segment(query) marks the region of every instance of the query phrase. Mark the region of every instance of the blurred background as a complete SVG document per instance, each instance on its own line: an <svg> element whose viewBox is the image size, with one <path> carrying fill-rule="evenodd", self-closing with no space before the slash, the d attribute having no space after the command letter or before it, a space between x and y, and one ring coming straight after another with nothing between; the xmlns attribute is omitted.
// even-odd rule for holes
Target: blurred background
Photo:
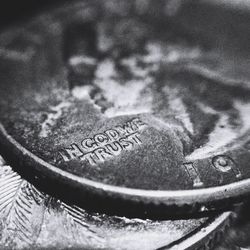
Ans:
<svg viewBox="0 0 250 250"><path fill-rule="evenodd" d="M0 30L8 28L11 24L15 23L35 15L39 12L48 8L52 8L59 3L65 2L68 0L44 0L40 1L30 0L2 0L0 3ZM237 219L227 233L226 231L224 235L224 239L216 248L216 250L239 250L250 249L250 202L246 202L243 206L240 212L237 216ZM250 19L250 0L195 0L192 2L210 2L217 6L224 8L229 8L232 12L228 13L232 13L235 11L241 11L242 15L246 16L246 20ZM181 0L168 0L171 4L172 11L185 1ZM243 30L244 23L235 23L235 28L238 25L240 32L244 32L245 26ZM138 1L143 3L143 0ZM249 45L250 45L250 41L248 40Z"/></svg>

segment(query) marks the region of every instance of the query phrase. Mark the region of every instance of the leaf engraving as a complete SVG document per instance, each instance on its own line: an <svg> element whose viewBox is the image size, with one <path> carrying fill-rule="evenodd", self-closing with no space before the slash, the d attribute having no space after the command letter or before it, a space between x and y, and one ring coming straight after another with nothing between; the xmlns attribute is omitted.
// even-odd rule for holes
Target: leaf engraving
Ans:
<svg viewBox="0 0 250 250"><path fill-rule="evenodd" d="M60 206L63 212L63 213L69 221L70 226L68 229L73 232L74 237L79 243L80 244L89 244L90 246L103 247L106 243L103 237L98 230L94 225L95 224L90 222L89 218L89 214L86 213L86 211L74 205L69 205L63 202L59 202Z"/></svg>
<svg viewBox="0 0 250 250"><path fill-rule="evenodd" d="M5 165L4 161L0 158L0 246L4 246L6 248L17 248L19 249L26 248L34 244L40 232L43 219L44 209L44 195L37 190L33 186L12 170L10 166Z"/></svg>

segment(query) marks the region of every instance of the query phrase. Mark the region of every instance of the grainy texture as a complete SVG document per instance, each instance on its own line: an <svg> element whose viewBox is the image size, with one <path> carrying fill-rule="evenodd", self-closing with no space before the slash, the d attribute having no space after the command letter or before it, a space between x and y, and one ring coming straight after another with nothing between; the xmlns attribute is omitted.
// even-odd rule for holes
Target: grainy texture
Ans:
<svg viewBox="0 0 250 250"><path fill-rule="evenodd" d="M32 185L15 172L1 158L0 171L0 249L49 249L54 248L67 249L71 248L92 249L122 249L127 250L142 249L154 249L166 246L174 247L178 243L182 242L203 230L206 230L207 225L213 224L217 216L209 218L158 221L135 219L130 219L125 217L109 216L102 214L96 214L90 213L74 205L70 205L40 192ZM210 233L202 239L201 246L211 239ZM200 244L195 241L191 244ZM229 220L226 215L225 220Z"/></svg>
<svg viewBox="0 0 250 250"><path fill-rule="evenodd" d="M0 144L3 154L11 163L21 162L20 169L29 172L28 168L34 169L52 182L56 180L60 184L72 188L77 188L79 193L111 198L115 203L118 199L133 203L160 205L182 207L186 204L201 211L203 204L207 209L224 206L224 200L231 202L240 196L247 195L249 182L239 182L250 175L248 164L250 159L249 148L250 92L249 87L248 54L242 52L245 44L234 28L228 25L223 33L218 32L217 27L211 26L212 32L204 32L207 27L205 22L202 27L191 25L189 8L196 8L194 19L199 20L199 16L205 7L211 14L216 5L206 3L185 2L179 1L175 4L168 1L146 1L142 11L138 2L128 1L90 1L84 0L41 14L26 24L8 30L2 34L0 40L1 52L0 70L5 73L0 76L3 90L0 94L1 137ZM224 23L220 20L220 16L227 18L228 10L218 7L215 18L224 29ZM236 12L235 20L250 21ZM181 191L161 193L162 197L158 196L159 191ZM206 187L206 192L196 191ZM228 184L236 184L229 187L223 187ZM232 42L237 38L238 44ZM178 195L182 193L183 199Z"/></svg>
<svg viewBox="0 0 250 250"><path fill-rule="evenodd" d="M206 188L233 183L250 176L248 163L250 159L249 124L250 120L249 57L249 1L193 1L171 0L161 1L139 0L133 1L107 0L103 1L82 1L55 12L48 11L22 27L12 28L0 36L0 68L1 72L0 118L8 132L20 143L42 159L72 174L106 184L147 190L180 190ZM111 249L126 248L131 249L161 246L182 237L193 228L203 224L207 220L157 221L132 219L89 213L75 205L68 204L41 192L15 172L9 166L3 165L0 170L0 248L73 247ZM225 240L216 249L248 249L250 245L249 207L246 203L233 227L223 233ZM174 203L172 213L184 205L182 212L215 208L200 206L198 197L186 210L186 200L180 205ZM14 163L24 169L29 161L26 153ZM14 158L16 147L6 150L6 142L1 145L9 159ZM212 249L214 241L211 235L211 241L204 242L203 249ZM163 201L144 202L159 207ZM240 194L231 192L235 199L241 200ZM222 242L223 227L222 227L217 235ZM74 184L67 182L66 189ZM244 187L244 194L250 192ZM226 190L221 199L227 196ZM166 233L170 238L163 238ZM232 197L225 202L232 201Z"/></svg>
<svg viewBox="0 0 250 250"><path fill-rule="evenodd" d="M250 209L250 205L249 201L246 201L246 202L241 209L237 217L237 219L233 225L227 232L224 237L223 243L219 244L215 250L227 250L225 249L232 250L249 250L250 248L250 215L249 211Z"/></svg>

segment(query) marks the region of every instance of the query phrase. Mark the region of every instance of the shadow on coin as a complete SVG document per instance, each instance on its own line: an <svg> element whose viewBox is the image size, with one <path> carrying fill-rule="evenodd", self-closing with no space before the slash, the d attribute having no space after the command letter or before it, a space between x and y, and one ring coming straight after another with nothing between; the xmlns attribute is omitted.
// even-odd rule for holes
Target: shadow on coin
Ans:
<svg viewBox="0 0 250 250"><path fill-rule="evenodd" d="M250 201L247 201L241 208L238 214L237 220L235 222L232 228L229 230L227 239L226 241L238 247L250 249Z"/></svg>
<svg viewBox="0 0 250 250"><path fill-rule="evenodd" d="M215 249L216 250L241 250L250 249L250 212L249 214L250 206L250 200L246 200L245 203L240 206L235 216L234 220L232 224L224 234L223 240L219 242Z"/></svg>
<svg viewBox="0 0 250 250"><path fill-rule="evenodd" d="M53 8L59 4L66 2L66 0L52 0L54 1L48 0L39 1L31 0L20 1L18 0L3 0L2 2L1 0L0 11L0 30L2 27L6 28L6 27L15 23L19 23L26 20L31 18L41 11Z"/></svg>
<svg viewBox="0 0 250 250"><path fill-rule="evenodd" d="M55 178L48 178L40 173L36 173L35 168L15 168L19 165L12 162L10 164L21 176L32 184L42 192L62 201L70 205L76 205L86 210L90 213L103 213L108 215L125 216L129 218L136 218L157 220L164 219L178 220L182 219L199 218L215 216L225 211L231 211L233 207L231 202L224 201L219 204L215 204L216 210L212 204L211 207L208 203L206 209L205 206L199 204L193 205L185 205L181 207L176 205L168 206L161 204L145 204L141 202L134 202L108 196L104 196L90 192L86 192L83 188L68 187L67 183L63 183L59 180L55 182ZM242 200L239 197L239 202Z"/></svg>

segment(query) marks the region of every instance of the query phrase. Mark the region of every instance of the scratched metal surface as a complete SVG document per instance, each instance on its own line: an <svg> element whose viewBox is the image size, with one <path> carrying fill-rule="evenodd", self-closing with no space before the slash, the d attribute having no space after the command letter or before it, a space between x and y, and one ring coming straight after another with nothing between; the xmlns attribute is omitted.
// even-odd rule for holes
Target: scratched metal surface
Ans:
<svg viewBox="0 0 250 250"><path fill-rule="evenodd" d="M218 223L214 223L214 218L189 219L183 220L167 221L156 221L136 219L130 219L123 217L111 217L100 214L91 214L76 206L73 206L47 195L41 192L15 172L5 162L2 157L0 160L0 249L74 249L78 248L85 249L143 249L156 249L160 247L164 249L184 249L188 246L192 249L198 249L235 250L240 250L249 249L250 244L249 230L250 226L249 207L248 202L244 205L239 213L233 216L238 219L233 223L229 223L228 219L228 215L220 216L222 226ZM207 226L210 223L214 224L216 234L211 236ZM202 237L198 234L205 234Z"/></svg>
<svg viewBox="0 0 250 250"><path fill-rule="evenodd" d="M217 230L221 232L229 225L229 219L230 213L225 213L218 216L213 216L196 219L168 220L157 221L136 219L130 219L125 217L109 216L102 214L92 214L74 205L69 205L40 191L18 174L0 158L0 249L74 249L78 248L85 249L156 249L164 247L164 249L185 249L189 247L196 249L209 243L210 247L214 245L213 238Z"/></svg>
<svg viewBox="0 0 250 250"><path fill-rule="evenodd" d="M250 249L249 232L250 225L249 208L249 203L246 203L237 214L234 214L234 222L230 223L229 218L227 213L219 216L219 222L216 222L216 217L212 217L208 218L158 221L135 219L131 219L124 217L109 216L101 214L92 214L76 206L67 204L40 191L24 179L18 174L0 158L0 249L104 249L156 249L160 248L165 249L192 249L239 250ZM208 227L214 227L212 230Z"/></svg>
<svg viewBox="0 0 250 250"><path fill-rule="evenodd" d="M151 233L151 235L158 243L160 233L168 233L172 236L183 236L183 230L186 230L185 226L190 229L190 222L177 224L173 222L164 222L167 227L161 230L160 222L151 222L147 221L145 227L145 221L140 220L133 221L118 217L110 219L102 215L88 215L81 209L75 207L73 208L58 200L47 196L39 191L24 180L20 179L19 175L12 171L10 167L4 166L1 170L1 176L2 180L0 183L2 191L1 201L4 202L0 205L1 215L1 240L2 248L11 247L42 247L63 246L63 244L74 247L79 246L87 248L85 249L102 247L107 248L121 246L121 241L126 245L128 241L127 234L132 232L133 239L135 239L135 231L140 231L139 237L145 236L143 229L148 226L157 230L157 236L154 231L147 230L147 235ZM241 215L238 223L228 232L226 241L217 249L238 249L249 246L249 238L248 207L246 206ZM242 68L242 62L235 62L239 64L237 70L231 71L230 65L225 65L225 68L219 68L218 71L231 78L239 78L239 70L242 73L240 79L244 80L248 79L248 72ZM5 57L18 58L25 61L30 54L8 53L12 51L1 50L1 55ZM170 5L170 13L175 10L182 1L176 1L175 4ZM200 225L201 221L196 222L191 224L196 226ZM107 230L110 225L112 225L111 233ZM210 74L212 72L202 71L203 74ZM135 245L139 243L137 237ZM172 55L175 61L176 54ZM229 2L234 5L234 2ZM173 3L175 1L168 1ZM131 237L129 241L131 243Z"/></svg>
<svg viewBox="0 0 250 250"><path fill-rule="evenodd" d="M1 141L2 151L9 159L24 162L23 171L28 166L39 171L49 179L54 179L72 188L76 186L82 192L98 195L138 202L182 206L186 204L192 206L194 200L201 205L223 200L229 197L228 202L249 191L249 181L241 181L248 179L249 143L248 139L249 125L249 87L248 54L242 52L247 48L246 39L249 34L238 36L238 30L234 26L225 24L223 20L216 26L212 23L205 29L207 23L192 25L192 8L197 8L192 0L186 5L181 1L172 7L169 1L156 2L147 1L135 10L138 16L142 10L141 21L133 12L134 2L122 2L106 1L100 15L98 1L90 4L86 1L77 2L78 4L40 15L26 25L10 29L1 35L2 57L0 68L7 73L2 74L1 82L4 91L0 92L1 114ZM238 14L233 20L234 25L238 17L246 26L249 17ZM201 4L195 17L196 22L203 11ZM222 9L223 18L229 22L227 10ZM85 32L85 41L79 34L79 29ZM217 12L216 21L221 17ZM162 31L162 22L166 25ZM207 20L207 15L200 21ZM207 32L202 33L200 27ZM205 6L206 10L213 7ZM9 134L15 139L10 140ZM96 29L96 19L99 25ZM13 155L8 155L11 150Z"/></svg>

